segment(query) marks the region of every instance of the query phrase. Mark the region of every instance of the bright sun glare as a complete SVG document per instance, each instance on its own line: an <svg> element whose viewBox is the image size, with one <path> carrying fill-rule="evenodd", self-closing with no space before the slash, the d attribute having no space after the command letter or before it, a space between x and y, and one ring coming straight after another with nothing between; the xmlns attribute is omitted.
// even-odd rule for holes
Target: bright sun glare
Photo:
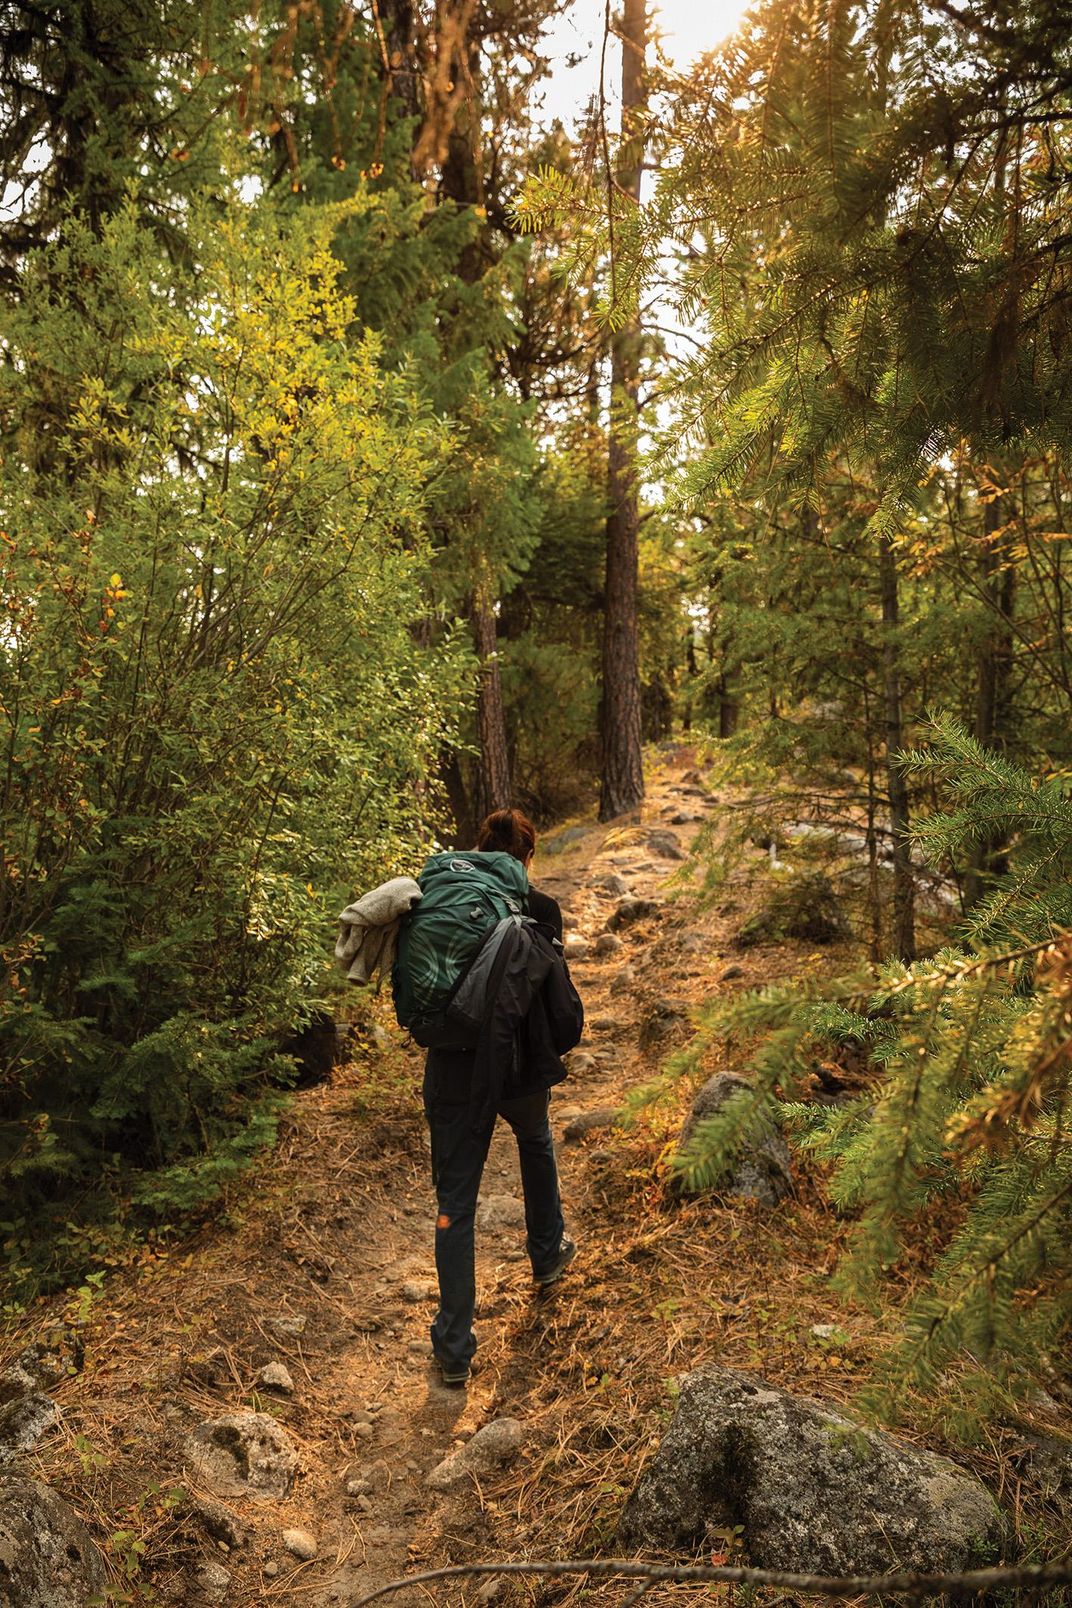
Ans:
<svg viewBox="0 0 1072 1608"><path fill-rule="evenodd" d="M597 91L605 9L604 0L575 0L546 32L554 64L553 78L545 93L545 112L560 119L567 128L584 112L588 99ZM659 32L665 56L682 71L698 56L715 47L734 30L751 0L648 0L652 26ZM620 65L619 54L612 46L607 59L607 98L616 102ZM612 12L618 10L618 0L612 0Z"/></svg>

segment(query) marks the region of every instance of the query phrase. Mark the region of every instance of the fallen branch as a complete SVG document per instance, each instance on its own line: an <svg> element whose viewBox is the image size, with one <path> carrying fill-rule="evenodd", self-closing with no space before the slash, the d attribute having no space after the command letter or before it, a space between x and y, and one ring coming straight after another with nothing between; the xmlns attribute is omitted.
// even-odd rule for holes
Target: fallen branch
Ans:
<svg viewBox="0 0 1072 1608"><path fill-rule="evenodd" d="M962 1595L989 1589L1040 1590L1072 1583L1072 1552L1063 1558L1041 1565L1001 1566L948 1574L903 1573L852 1577L827 1577L734 1566L658 1565L617 1559L586 1559L551 1562L532 1560L450 1566L397 1579L356 1600L351 1608L360 1608L402 1588L465 1576L536 1574L555 1576L578 1574L621 1578L644 1582L643 1591L658 1583L714 1583L773 1587L834 1597L894 1593L918 1598L930 1595Z"/></svg>

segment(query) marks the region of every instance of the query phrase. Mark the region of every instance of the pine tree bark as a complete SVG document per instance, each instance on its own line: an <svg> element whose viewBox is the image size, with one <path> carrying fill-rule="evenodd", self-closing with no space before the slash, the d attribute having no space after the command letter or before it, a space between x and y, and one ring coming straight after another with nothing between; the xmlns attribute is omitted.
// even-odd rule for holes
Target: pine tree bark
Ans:
<svg viewBox="0 0 1072 1608"><path fill-rule="evenodd" d="M638 500L637 441L639 421L639 359L641 330L638 318L631 318L611 339L611 402L608 449L608 503L601 708L602 776L599 817L603 822L635 809L643 799L642 726L638 652ZM643 153L644 76L647 35L646 0L625 0L622 24L622 142L616 176L617 190L639 204Z"/></svg>
<svg viewBox="0 0 1072 1608"><path fill-rule="evenodd" d="M909 844L910 813L907 786L895 759L903 746L902 706L897 631L899 624L898 581L894 551L889 538L883 535L879 541L879 574L883 637L886 770L887 788L893 845L894 905L892 948L902 960L911 961L915 956L914 907L915 890Z"/></svg>
<svg viewBox="0 0 1072 1608"><path fill-rule="evenodd" d="M497 633L494 609L486 592L479 589L472 599L470 616L480 667L477 711L480 760L474 791L474 810L478 823L492 810L511 806L511 783L501 679L497 650Z"/></svg>
<svg viewBox="0 0 1072 1608"><path fill-rule="evenodd" d="M983 544L980 558L982 590L990 615L986 637L978 658L973 734L983 747L1002 753L1008 745L1011 710L1012 632L1011 623L1016 593L1017 572L1014 564L1003 561L998 545L998 535L1007 520L1004 498L994 497L983 507ZM963 886L964 908L971 909L986 891L989 880L1004 873L1007 867L1006 840L1000 836L986 838L975 846Z"/></svg>

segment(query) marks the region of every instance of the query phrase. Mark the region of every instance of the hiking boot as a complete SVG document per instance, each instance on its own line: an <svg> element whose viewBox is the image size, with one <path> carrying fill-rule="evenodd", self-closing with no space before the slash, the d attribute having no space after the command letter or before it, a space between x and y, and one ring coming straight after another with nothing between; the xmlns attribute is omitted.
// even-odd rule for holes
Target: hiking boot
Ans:
<svg viewBox="0 0 1072 1608"><path fill-rule="evenodd" d="M544 1288L554 1284L561 1276L574 1257L577 1249L575 1242L567 1238L563 1238L560 1243L555 1260L547 1271L540 1274L534 1274L534 1280L538 1287Z"/></svg>
<svg viewBox="0 0 1072 1608"><path fill-rule="evenodd" d="M436 1355L435 1361L439 1370L442 1384L447 1388L458 1389L464 1388L468 1384L473 1370L469 1364L447 1364Z"/></svg>

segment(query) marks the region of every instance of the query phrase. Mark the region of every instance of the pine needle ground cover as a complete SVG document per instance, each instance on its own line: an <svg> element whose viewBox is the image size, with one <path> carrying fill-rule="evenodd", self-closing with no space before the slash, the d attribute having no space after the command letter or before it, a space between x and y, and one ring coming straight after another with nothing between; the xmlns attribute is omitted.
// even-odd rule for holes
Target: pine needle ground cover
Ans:
<svg viewBox="0 0 1072 1608"><path fill-rule="evenodd" d="M905 1314L963 1220L964 1202L944 1197L908 1231L877 1305L856 1299L833 1281L857 1230L858 1213L830 1201L831 1164L805 1152L794 1164L794 1193L775 1209L705 1195L684 1202L668 1192L669 1156L697 1077L742 1062L746 1041L708 1043L693 1076L666 1084L666 1099L625 1128L603 1127L561 1148L567 1211L582 1248L576 1266L550 1299L534 1300L517 1230L479 1234L479 1371L468 1393L446 1403L431 1383L425 1349L432 1302L400 1293L431 1278L431 1201L414 1057L369 1035L330 1085L295 1095L276 1153L227 1191L222 1211L194 1237L163 1238L66 1299L43 1302L7 1331L10 1348L61 1332L84 1348L82 1366L57 1391L65 1418L29 1461L85 1513L113 1562L116 1599L180 1600L206 1558L230 1569L235 1604L346 1600L417 1567L463 1560L617 1553L613 1530L625 1497L675 1409L675 1377L704 1361L721 1362L799 1392L849 1406L883 1374ZM542 859L540 881L566 903L571 928L598 931L612 907L599 881L625 868L641 892L666 901L660 913L623 932L623 951L574 967L589 1008L591 1058L556 1096L555 1136L563 1134L570 1109L616 1106L659 1071L659 1055L639 1051L639 1031L669 987L686 1004L843 974L857 953L849 940L827 950L789 939L735 951L733 937L769 896L770 852L750 846L712 903L702 904L692 870L680 881L645 855L646 831L680 809L688 752L649 771L650 800L642 827L605 832L582 818L579 839ZM249 1537L226 1553L205 1529L201 1490L182 1460L186 1434L199 1419L247 1407L273 1414L298 1444L302 1473L285 1504L232 1503ZM1072 1429L1069 1399L1055 1390L1002 1411L971 1444L953 1449L1003 1501L1019 1548L1029 1557L1055 1556L1071 1541L1067 1521L1025 1477L1031 1437ZM506 1413L525 1423L525 1445L516 1466L434 1499L423 1481L428 1469L487 1420ZM948 1408L958 1397L956 1371L904 1399L902 1434L948 1451ZM584 1583L504 1584L503 1601L546 1602L570 1600ZM718 829L730 835L753 799L715 776ZM315 1529L319 1557L301 1565L279 1549L279 1531L290 1523ZM509 1138L499 1137L489 1163L484 1192L517 1189ZM296 1386L285 1400L256 1383L267 1361L283 1360ZM658 1586L658 1603L712 1601L708 1588ZM437 1601L473 1603L478 1583L437 1588ZM729 1533L704 1550L739 1558L742 1538ZM600 1601L624 1603L629 1587L600 1583ZM301 1334L280 1334L275 1319L305 1316ZM627 965L635 975L629 990L614 986ZM753 1601L786 1604L784 1594L760 1593ZM844 1056L846 1078L861 1077L859 1064Z"/></svg>

